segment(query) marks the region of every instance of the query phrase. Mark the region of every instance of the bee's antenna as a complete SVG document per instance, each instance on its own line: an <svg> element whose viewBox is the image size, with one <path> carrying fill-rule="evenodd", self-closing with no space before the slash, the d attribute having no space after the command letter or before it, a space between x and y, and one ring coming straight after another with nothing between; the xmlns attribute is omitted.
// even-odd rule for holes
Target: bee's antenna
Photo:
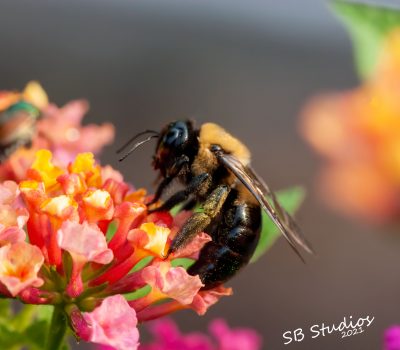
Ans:
<svg viewBox="0 0 400 350"><path fill-rule="evenodd" d="M119 161L123 161L126 158L134 151L140 146L154 138L158 138L159 136L157 132L157 135L152 135L148 137L144 140L138 142L134 144L134 145L123 157L119 159Z"/></svg>
<svg viewBox="0 0 400 350"><path fill-rule="evenodd" d="M141 132L140 132L127 141L126 143L119 148L116 152L118 154L123 151L126 147L138 138L139 136L144 135L150 133L152 133L156 135L160 135L159 134L157 131L151 130L146 130Z"/></svg>

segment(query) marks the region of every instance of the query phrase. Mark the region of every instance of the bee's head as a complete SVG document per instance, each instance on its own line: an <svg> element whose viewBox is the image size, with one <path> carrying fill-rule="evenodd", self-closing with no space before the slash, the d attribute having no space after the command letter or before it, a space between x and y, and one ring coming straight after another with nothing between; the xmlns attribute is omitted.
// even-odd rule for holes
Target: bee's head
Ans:
<svg viewBox="0 0 400 350"><path fill-rule="evenodd" d="M175 121L170 123L165 127L164 127L159 136L155 154L153 158L153 164L155 169L159 169L162 175L165 176L168 174L168 170L175 162L177 158L183 155L187 155L191 159L197 152L198 147L197 134L193 127L192 121Z"/></svg>

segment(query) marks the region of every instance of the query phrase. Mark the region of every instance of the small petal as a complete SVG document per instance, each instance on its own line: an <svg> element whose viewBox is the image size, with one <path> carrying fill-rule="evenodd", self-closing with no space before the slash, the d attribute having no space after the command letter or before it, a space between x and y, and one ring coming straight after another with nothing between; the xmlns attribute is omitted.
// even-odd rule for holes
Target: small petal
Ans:
<svg viewBox="0 0 400 350"><path fill-rule="evenodd" d="M89 313L83 313L83 317L90 327L91 331L89 336L85 340L105 345L111 346L117 350L134 350L138 348L139 344L139 333L137 327L137 320L135 311L129 305L122 295L114 295L103 300L102 304L93 311Z"/></svg>
<svg viewBox="0 0 400 350"><path fill-rule="evenodd" d="M60 168L56 166L52 163L52 153L48 150L43 149L36 152L36 157L32 165L30 170L30 174L34 177L34 180L42 180L47 190L48 189L57 184L57 177L63 174L64 171ZM40 178L35 178L38 176Z"/></svg>
<svg viewBox="0 0 400 350"><path fill-rule="evenodd" d="M199 277L189 275L183 267L171 267L170 262L160 262L160 263L146 267L142 271L142 276L143 280L154 288L158 289L161 293L168 297L176 300L182 304L191 304L195 296L203 285Z"/></svg>
<svg viewBox="0 0 400 350"><path fill-rule="evenodd" d="M7 245L0 248L0 282L4 284L12 295L15 296L29 286L39 287L44 282L37 275L44 261L44 257L39 248L25 242L18 242L16 243Z"/></svg>
<svg viewBox="0 0 400 350"><path fill-rule="evenodd" d="M203 232L200 232L196 237L191 240L189 244L173 253L173 258L183 257L196 258L197 258L200 251L204 245L208 242L212 240L212 238L207 234Z"/></svg>
<svg viewBox="0 0 400 350"><path fill-rule="evenodd" d="M14 203L18 196L20 191L19 190L18 184L13 181L6 181L1 184L0 185L0 204L3 204L10 205Z"/></svg>
<svg viewBox="0 0 400 350"><path fill-rule="evenodd" d="M68 168L70 173L82 174L86 180L87 186L99 187L101 184L101 179L100 166L96 165L93 153L88 152L86 153L81 153L77 155L73 163L70 164Z"/></svg>
<svg viewBox="0 0 400 350"><path fill-rule="evenodd" d="M16 227L11 227L2 229L1 226L2 226L0 223L0 247L6 245L10 243L15 243L20 241L24 241L26 238L26 234L24 230L20 228Z"/></svg>
<svg viewBox="0 0 400 350"><path fill-rule="evenodd" d="M72 198L66 195L62 195L60 196L54 197L47 200L41 205L41 210L42 212L56 217L65 220L69 218L73 217L73 215L76 211L78 205Z"/></svg>
<svg viewBox="0 0 400 350"><path fill-rule="evenodd" d="M201 291L194 297L191 307L200 315L204 315L210 306L214 305L222 296L228 296L232 295L232 288L226 288L222 286L219 286L209 290Z"/></svg>
<svg viewBox="0 0 400 350"><path fill-rule="evenodd" d="M27 221L29 217L29 214L27 210L23 208L19 208L15 209L8 205L0 205L0 224L4 227L10 227L15 226L19 228L23 228Z"/></svg>
<svg viewBox="0 0 400 350"><path fill-rule="evenodd" d="M85 182L85 179L79 174L63 174L56 179L60 183L65 194L70 195L75 195L80 194L86 192L87 188L87 186Z"/></svg>
<svg viewBox="0 0 400 350"><path fill-rule="evenodd" d="M83 210L85 217L85 219L91 222L95 221L104 220L111 220L113 216L114 210L113 202L110 195L108 191L98 189L96 190L90 190L84 194L82 198L83 202Z"/></svg>
<svg viewBox="0 0 400 350"><path fill-rule="evenodd" d="M57 233L57 240L59 247L69 252L72 256L78 260L87 262L90 261L102 264L107 264L111 262L113 258L113 252L107 247L107 243L103 233L96 225L89 225L86 221L82 224L70 221L65 221Z"/></svg>
<svg viewBox="0 0 400 350"><path fill-rule="evenodd" d="M145 231L148 236L149 240L143 248L161 257L165 256L167 240L170 233L170 229L166 227L160 226L153 223L145 223L140 226L140 230Z"/></svg>

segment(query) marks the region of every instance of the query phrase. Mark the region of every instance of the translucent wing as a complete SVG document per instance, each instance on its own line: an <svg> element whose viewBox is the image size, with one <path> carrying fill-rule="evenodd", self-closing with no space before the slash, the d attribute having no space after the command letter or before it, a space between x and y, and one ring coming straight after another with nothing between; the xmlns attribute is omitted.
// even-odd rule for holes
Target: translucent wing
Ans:
<svg viewBox="0 0 400 350"><path fill-rule="evenodd" d="M297 247L299 246L309 253L314 254L314 252L310 244L306 239L292 217L287 212L280 204L277 199L276 196L259 176L249 167L244 166L237 158L229 154L225 154L222 150L216 149L214 152L219 162L228 168L245 186L260 204L281 232L290 245L299 257L304 261Z"/></svg>

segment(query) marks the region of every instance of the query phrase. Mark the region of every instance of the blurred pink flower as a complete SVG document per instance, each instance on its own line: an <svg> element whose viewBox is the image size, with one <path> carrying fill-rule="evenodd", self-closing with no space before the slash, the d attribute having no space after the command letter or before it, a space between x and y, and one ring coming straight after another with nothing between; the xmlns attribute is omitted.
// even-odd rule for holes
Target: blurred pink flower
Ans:
<svg viewBox="0 0 400 350"><path fill-rule="evenodd" d="M0 91L0 114L15 104L23 101L32 105L40 111L40 118L37 120L31 145L29 146L21 147L13 152L5 161L0 164L0 181L9 180L19 181L25 177L26 171L32 164L36 151L40 149L47 149L53 152L55 165L65 166L72 162L77 154L83 152L91 152L97 155L104 146L111 143L114 137L114 128L112 124L108 123L101 125L90 124L85 126L81 125L84 115L88 112L89 106L88 102L84 100L76 100L68 103L62 107L58 107L54 104L49 103L47 95L38 82L29 82L26 87L21 93L10 91Z"/></svg>
<svg viewBox="0 0 400 350"><path fill-rule="evenodd" d="M153 322L150 326L150 331L155 339L152 343L139 346L139 350L257 350L261 349L262 342L259 334L254 330L246 328L235 328L231 329L223 319L217 319L211 322L209 329L211 336L198 332L194 332L186 334L182 334L175 323L170 319L162 319Z"/></svg>
<svg viewBox="0 0 400 350"><path fill-rule="evenodd" d="M60 108L53 104L49 104L42 112L42 119L38 121L37 127L38 131L38 137L44 138L48 145L47 149L50 149L53 153L55 160L62 165L65 165L72 161L78 153L85 152L90 152L97 154L107 144L113 142L114 130L112 124L108 123L100 126L93 124L82 126L81 123L84 116L89 111L89 105L87 101L83 100L76 100L68 103L64 106Z"/></svg>
<svg viewBox="0 0 400 350"><path fill-rule="evenodd" d="M387 329L384 334L384 345L383 350L400 350L400 326L396 325L394 325Z"/></svg>

